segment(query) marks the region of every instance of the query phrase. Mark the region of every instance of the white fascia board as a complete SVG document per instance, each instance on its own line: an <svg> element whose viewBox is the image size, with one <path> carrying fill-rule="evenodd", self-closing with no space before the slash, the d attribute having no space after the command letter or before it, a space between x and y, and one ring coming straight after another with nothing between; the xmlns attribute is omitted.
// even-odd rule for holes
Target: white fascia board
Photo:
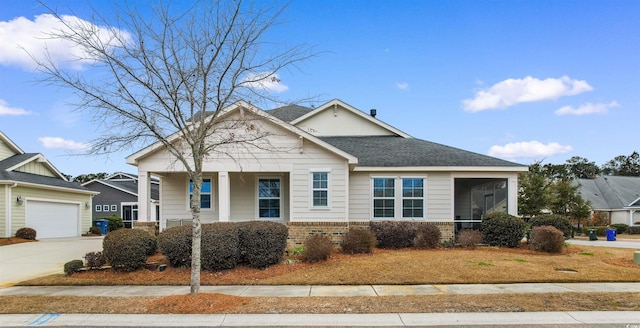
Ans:
<svg viewBox="0 0 640 328"><path fill-rule="evenodd" d="M311 141L348 160L349 164L356 164L358 161L356 157L335 147L300 129L267 113L259 108L244 101L239 101L221 110L221 112L217 117L222 117L231 114L232 112L241 108L268 120L281 127L295 134ZM138 159L151 153L162 146L162 143L157 142L127 157L126 162L137 167ZM180 134L177 132L168 138L168 142L173 142Z"/></svg>
<svg viewBox="0 0 640 328"><path fill-rule="evenodd" d="M0 140L1 140L6 144L15 152L19 154L23 154L26 153L9 138L1 131L0 132Z"/></svg>
<svg viewBox="0 0 640 328"><path fill-rule="evenodd" d="M412 136L382 121L373 117L354 107L338 99L334 99L320 106L314 110L290 122L293 126L321 112L330 108L335 105L338 105L363 118L385 129L402 137L407 138L413 138Z"/></svg>
<svg viewBox="0 0 640 328"><path fill-rule="evenodd" d="M638 205L634 206L633 204L640 202L640 197L636 199L626 206L625 208L636 208L640 207L640 205Z"/></svg>
<svg viewBox="0 0 640 328"><path fill-rule="evenodd" d="M440 172L524 172L528 171L528 167L512 167L490 166L486 167L476 166L418 166L396 167L372 167L358 166L353 169L353 171L369 172L373 171L384 172L395 172L423 171Z"/></svg>
<svg viewBox="0 0 640 328"><path fill-rule="evenodd" d="M90 195L96 195L101 193L97 192L88 190L82 190L71 188L52 186L40 184L23 182L19 181L9 181L12 183L16 183L18 187L19 186L23 186L36 188L41 189L61 191L77 193L85 194ZM3 182L1 181L0 181L1 184Z"/></svg>
<svg viewBox="0 0 640 328"><path fill-rule="evenodd" d="M42 163L46 166L56 175L60 178L66 181L69 181L60 171L41 154L37 154L13 166L6 169L8 171L12 171L18 168L31 162L36 161Z"/></svg>

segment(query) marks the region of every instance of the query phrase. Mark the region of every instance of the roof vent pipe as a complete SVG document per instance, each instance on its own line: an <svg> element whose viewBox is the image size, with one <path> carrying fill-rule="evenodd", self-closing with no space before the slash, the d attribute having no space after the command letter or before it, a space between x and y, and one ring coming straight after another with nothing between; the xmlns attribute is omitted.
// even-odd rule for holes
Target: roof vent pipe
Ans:
<svg viewBox="0 0 640 328"><path fill-rule="evenodd" d="M377 110L375 109L371 109L370 112L370 116L371 116L375 118L377 114Z"/></svg>

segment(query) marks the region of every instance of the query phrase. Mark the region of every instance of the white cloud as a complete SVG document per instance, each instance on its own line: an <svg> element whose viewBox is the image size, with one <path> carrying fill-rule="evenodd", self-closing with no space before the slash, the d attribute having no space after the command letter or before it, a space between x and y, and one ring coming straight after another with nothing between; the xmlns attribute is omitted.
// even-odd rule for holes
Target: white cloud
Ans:
<svg viewBox="0 0 640 328"><path fill-rule="evenodd" d="M28 70L36 69L37 65L34 60L41 61L47 61L47 52L53 62L64 67L80 70L95 57L85 52L82 48L67 40L52 38L51 35L65 31L69 31L67 27L51 14L36 15L33 21L23 17L18 17L10 21L0 21L0 64L7 65L15 65ZM72 26L80 26L97 31L96 36L107 43L115 45L111 37L116 33L128 42L132 38L129 33L113 28L96 26L75 16L64 15L60 17L68 24Z"/></svg>
<svg viewBox="0 0 640 328"><path fill-rule="evenodd" d="M578 115L599 114L603 114L608 113L608 108L618 107L619 105L615 100L610 103L595 103L597 104L587 103L582 105L577 108L570 106L566 106L562 107L555 111L555 114L559 116L566 115Z"/></svg>
<svg viewBox="0 0 640 328"><path fill-rule="evenodd" d="M90 147L88 144L80 143L71 140L67 140L59 137L42 137L37 139L42 143L45 148L63 149L74 150L84 150Z"/></svg>
<svg viewBox="0 0 640 328"><path fill-rule="evenodd" d="M401 90L408 90L409 88L409 84L407 82L404 82L400 83L396 83L397 88Z"/></svg>
<svg viewBox="0 0 640 328"><path fill-rule="evenodd" d="M551 156L568 152L572 150L572 147L567 145L560 145L559 143L553 142L546 144L536 141L530 141L528 142L521 142L509 143L503 146L494 145L489 150L488 155L503 158L535 158Z"/></svg>
<svg viewBox="0 0 640 328"><path fill-rule="evenodd" d="M0 100L0 116L12 116L27 115L32 114L31 112L21 108L16 107L12 107L5 101L1 99Z"/></svg>
<svg viewBox="0 0 640 328"><path fill-rule="evenodd" d="M263 72L265 73L256 73L247 75L244 80L248 87L257 89L261 89L279 93L283 92L288 90L288 86L284 85L275 73Z"/></svg>
<svg viewBox="0 0 640 328"><path fill-rule="evenodd" d="M585 80L575 80L565 76L558 78L550 78L542 80L528 76L523 79L508 79L500 82L486 89L477 92L475 98L463 100L464 111L475 112L491 109L505 108L520 103L531 102L556 99L563 96L571 96L593 90L593 89Z"/></svg>

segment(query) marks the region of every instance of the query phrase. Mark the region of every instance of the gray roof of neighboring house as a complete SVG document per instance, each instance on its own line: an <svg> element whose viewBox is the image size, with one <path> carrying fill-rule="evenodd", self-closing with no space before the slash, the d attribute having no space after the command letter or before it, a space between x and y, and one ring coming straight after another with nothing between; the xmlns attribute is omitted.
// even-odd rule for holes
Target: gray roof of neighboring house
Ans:
<svg viewBox="0 0 640 328"><path fill-rule="evenodd" d="M293 104L285 106L267 111L266 112L275 117L286 122L290 122L314 110L314 109L309 108Z"/></svg>
<svg viewBox="0 0 640 328"><path fill-rule="evenodd" d="M71 182L58 178L35 174L21 172L11 171L7 171L5 167L10 167L13 165L5 166L4 161L0 161L0 180L4 180L11 181L35 184L53 187L57 187L73 189L84 191L90 191L88 189L75 182Z"/></svg>
<svg viewBox="0 0 640 328"><path fill-rule="evenodd" d="M113 188L118 188L129 192L137 196L138 194L138 185L137 181L132 180L124 181L119 181L105 180L101 179L99 183L109 186ZM154 200L159 200L159 185L156 183L151 183L151 193L150 198ZM91 182L96 183L97 181ZM135 176L137 175L132 175Z"/></svg>
<svg viewBox="0 0 640 328"><path fill-rule="evenodd" d="M358 136L356 137L321 137L320 139L348 153L357 157L359 166L401 167L414 166L476 166L527 167L520 164L456 148L419 139L390 136Z"/></svg>
<svg viewBox="0 0 640 328"><path fill-rule="evenodd" d="M580 193L585 200L589 200L592 204L592 208L597 209L622 209L629 206L633 202L640 198L640 177L614 176L602 176L592 180L588 179L577 179L576 181L580 186ZM633 206L640 206L640 204L636 204Z"/></svg>
<svg viewBox="0 0 640 328"><path fill-rule="evenodd" d="M38 153L25 153L23 154L17 154L0 161L0 171L4 171L13 166L20 163L25 161L33 157L38 155Z"/></svg>

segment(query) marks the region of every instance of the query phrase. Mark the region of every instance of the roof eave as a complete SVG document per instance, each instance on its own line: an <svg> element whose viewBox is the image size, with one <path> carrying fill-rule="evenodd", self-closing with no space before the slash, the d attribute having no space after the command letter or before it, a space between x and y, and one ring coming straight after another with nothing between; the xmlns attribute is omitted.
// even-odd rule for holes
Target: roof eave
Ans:
<svg viewBox="0 0 640 328"><path fill-rule="evenodd" d="M356 166L353 171L371 172L375 171L392 172L426 171L437 172L524 172L528 171L528 167L524 166L450 166L404 166L400 167L392 166Z"/></svg>
<svg viewBox="0 0 640 328"><path fill-rule="evenodd" d="M89 190L85 190L55 186L47 185L43 184L31 183L13 180L1 180L0 184L16 184L16 186L24 186L38 188L40 189L53 190L69 192L80 193L90 195L96 195L101 193Z"/></svg>

